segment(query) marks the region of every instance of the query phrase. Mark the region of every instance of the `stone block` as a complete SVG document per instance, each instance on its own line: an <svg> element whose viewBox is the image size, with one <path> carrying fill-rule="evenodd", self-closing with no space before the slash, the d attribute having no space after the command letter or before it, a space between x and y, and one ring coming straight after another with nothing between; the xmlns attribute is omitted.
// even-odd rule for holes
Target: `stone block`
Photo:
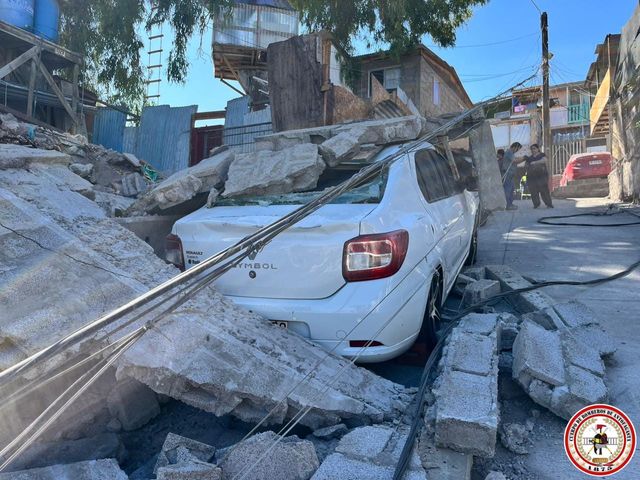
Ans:
<svg viewBox="0 0 640 480"><path fill-rule="evenodd" d="M221 469L214 465L201 462L186 462L160 468L158 469L156 479L159 480L222 480L223 477Z"/></svg>
<svg viewBox="0 0 640 480"><path fill-rule="evenodd" d="M464 292L463 299L465 304L470 305L475 305L487 300L496 295L500 294L501 290L500 284L498 281L485 279L481 280L475 281L467 285Z"/></svg>
<svg viewBox="0 0 640 480"><path fill-rule="evenodd" d="M86 179L90 177L94 167L93 164L89 163L84 164L82 163L74 163L69 165L69 169L75 174L81 177Z"/></svg>
<svg viewBox="0 0 640 480"><path fill-rule="evenodd" d="M319 178L326 166L318 152L318 146L313 144L300 144L275 153L271 152L260 152L238 156L230 166L223 196L231 197L250 195L284 194L311 190L316 187Z"/></svg>
<svg viewBox="0 0 640 480"><path fill-rule="evenodd" d="M8 144L0 144L0 170L12 168L23 168L34 163L53 164L58 164L69 165L71 162L71 157L64 153L54 150L43 150L20 145Z"/></svg>
<svg viewBox="0 0 640 480"><path fill-rule="evenodd" d="M423 428L418 445L418 453L422 466L426 470L428 479L439 480L470 480L473 461L473 456L468 454L458 452L445 448L441 448L437 447L427 431Z"/></svg>
<svg viewBox="0 0 640 480"><path fill-rule="evenodd" d="M63 464L29 470L4 473L0 473L0 480L108 480L128 480L127 476L120 468L116 460L112 459L104 459L77 463Z"/></svg>
<svg viewBox="0 0 640 480"><path fill-rule="evenodd" d="M544 310L546 311L537 311L525 313L521 316L522 321L528 320L533 322L541 326L547 330L557 330L564 327L561 321L554 311L549 309Z"/></svg>
<svg viewBox="0 0 640 480"><path fill-rule="evenodd" d="M484 457L492 457L495 453L495 447L498 425L497 376L481 376L454 371L444 376L436 392L437 409L436 414L436 426L435 441L437 446L449 448L456 451Z"/></svg>
<svg viewBox="0 0 640 480"><path fill-rule="evenodd" d="M305 143L309 143L318 145L335 135L337 126L327 126L305 129L289 130L261 137L257 137L255 140L264 151L278 151Z"/></svg>
<svg viewBox="0 0 640 480"><path fill-rule="evenodd" d="M591 344L587 345L579 340L569 331L565 331L562 335L562 340L565 357L566 362L570 364L584 369L598 376L603 377L605 373L605 367L598 350Z"/></svg>
<svg viewBox="0 0 640 480"><path fill-rule="evenodd" d="M445 367L457 371L486 376L495 373L495 368L497 348L497 343L496 336L487 336L471 333L465 333L458 329L454 329L450 337L445 363Z"/></svg>
<svg viewBox="0 0 640 480"><path fill-rule="evenodd" d="M575 301L563 303L554 305L554 310L568 328L576 328L596 324L595 316L594 312L581 302Z"/></svg>
<svg viewBox="0 0 640 480"><path fill-rule="evenodd" d="M394 467L386 465L378 465L370 461L366 461L353 459L339 453L334 453L325 459L320 467L311 478L311 480L376 480L389 479L393 477ZM427 480L425 473L421 471L408 470L404 477L404 480Z"/></svg>
<svg viewBox="0 0 640 480"><path fill-rule="evenodd" d="M335 451L351 457L363 457L372 458L378 455L384 450L395 430L377 426L367 426L353 430L342 438Z"/></svg>
<svg viewBox="0 0 640 480"><path fill-rule="evenodd" d="M108 408L111 415L119 420L124 430L127 431L135 430L143 426L160 413L160 407L155 394L150 388L134 379L130 378L123 378L109 394L107 401Z"/></svg>
<svg viewBox="0 0 640 480"><path fill-rule="evenodd" d="M487 278L499 281L503 291L510 291L531 286L532 284L526 280L512 269L505 265L490 265L485 267ZM514 295L509 298L520 313L525 313L544 310L553 306L553 300L546 293L539 291L532 291Z"/></svg>
<svg viewBox="0 0 640 480"><path fill-rule="evenodd" d="M488 336L495 332L498 324L498 320L501 319L501 314L490 314L472 313L462 318L457 328L465 332Z"/></svg>
<svg viewBox="0 0 640 480"><path fill-rule="evenodd" d="M551 404L552 393L553 391L553 387L545 382L537 379L533 379L529 384L528 389L528 393L532 400L533 400L540 405L549 408Z"/></svg>
<svg viewBox="0 0 640 480"><path fill-rule="evenodd" d="M354 134L355 132L350 130L341 133L323 142L319 147L319 151L327 165L331 167L335 167L344 160L351 158L359 152L361 148L361 145L358 139L360 135Z"/></svg>
<svg viewBox="0 0 640 480"><path fill-rule="evenodd" d="M141 212L152 212L156 209L165 210L174 206L179 205L191 199L196 196L202 187L202 181L193 175L186 174L178 177L168 179L164 181L140 198L129 208L128 213Z"/></svg>
<svg viewBox="0 0 640 480"><path fill-rule="evenodd" d="M301 440L295 436L282 439L244 478L248 480L268 480L272 479L287 480L308 480L320 466L315 449L311 441ZM249 466L254 465L263 454L269 449L279 437L274 433L269 431L251 437L233 448L219 465L223 472L223 479L228 480L234 479Z"/></svg>
<svg viewBox="0 0 640 480"><path fill-rule="evenodd" d="M531 378L542 380L552 385L557 386L565 383L564 360L562 346L559 333L546 330L542 327L530 321L524 321L513 345L514 362L513 367L513 378L526 388Z"/></svg>
<svg viewBox="0 0 640 480"><path fill-rule="evenodd" d="M557 415L568 420L578 411L588 405L600 403L606 403L608 396L608 392L602 378L576 366L570 365L567 369L567 385L553 389L550 409Z"/></svg>
<svg viewBox="0 0 640 480"><path fill-rule="evenodd" d="M146 192L149 186L145 180L143 176L138 173L131 173L123 176L121 182L122 186L121 195L128 197L135 197Z"/></svg>
<svg viewBox="0 0 640 480"><path fill-rule="evenodd" d="M180 464L190 460L197 460L201 462L210 462L216 452L216 448L212 446L175 434L169 433L166 438L158 457L154 470L154 474L162 468L171 465Z"/></svg>
<svg viewBox="0 0 640 480"><path fill-rule="evenodd" d="M500 333L499 349L502 351L511 350L516 337L519 331L520 319L514 315L507 313L503 313L499 315Z"/></svg>
<svg viewBox="0 0 640 480"><path fill-rule="evenodd" d="M341 126L336 129L336 134L338 135L344 132L351 134L361 144L371 144L382 145L413 140L420 136L425 124L425 120L417 115L397 118L367 121Z"/></svg>
<svg viewBox="0 0 640 480"><path fill-rule="evenodd" d="M476 281L485 279L485 276L486 272L485 267L470 267L465 269L464 268L463 274L474 279Z"/></svg>
<svg viewBox="0 0 640 480"><path fill-rule="evenodd" d="M617 351L618 346L618 342L611 337L599 324L590 324L592 325L582 326L571 330L572 336L585 345L590 345L597 349L601 357L608 357Z"/></svg>

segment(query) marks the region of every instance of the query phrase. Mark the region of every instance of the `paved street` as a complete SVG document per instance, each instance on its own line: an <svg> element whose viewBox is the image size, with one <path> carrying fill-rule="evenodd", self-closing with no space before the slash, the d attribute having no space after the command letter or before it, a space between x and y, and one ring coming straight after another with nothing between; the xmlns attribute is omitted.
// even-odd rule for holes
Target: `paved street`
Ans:
<svg viewBox="0 0 640 480"><path fill-rule="evenodd" d="M505 263L526 276L539 280L583 280L617 273L640 258L640 226L611 228L549 226L536 223L539 218L549 215L563 215L605 210L608 203L606 199L579 199L573 200L555 200L556 207L553 211L545 208L534 210L529 201L516 202L520 210L495 213L480 231L479 264ZM625 278L596 287L555 287L544 290L559 302L576 299L588 305L596 314L600 322L611 335L620 342L619 349L607 365L607 385L610 391L610 403L624 410L631 418L637 429L640 425L640 376L637 369L637 360L640 356L640 270ZM550 422L543 436L547 438L541 448L533 448L525 462L530 473L541 479L579 479L586 478L571 466L565 456L562 445L562 432L565 421ZM630 465L620 474L609 478L622 479L640 478L640 459L637 454ZM617 215L610 218L584 217L578 221L589 223L617 223L635 220L631 215Z"/></svg>

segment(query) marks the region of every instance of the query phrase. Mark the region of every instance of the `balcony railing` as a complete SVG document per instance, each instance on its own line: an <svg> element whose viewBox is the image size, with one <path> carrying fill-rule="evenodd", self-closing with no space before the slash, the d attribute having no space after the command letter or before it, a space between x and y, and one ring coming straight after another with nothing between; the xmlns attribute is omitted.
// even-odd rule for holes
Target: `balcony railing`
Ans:
<svg viewBox="0 0 640 480"><path fill-rule="evenodd" d="M584 103L585 104L573 105L568 105L568 124L581 124L588 123L590 119L590 110L588 104Z"/></svg>

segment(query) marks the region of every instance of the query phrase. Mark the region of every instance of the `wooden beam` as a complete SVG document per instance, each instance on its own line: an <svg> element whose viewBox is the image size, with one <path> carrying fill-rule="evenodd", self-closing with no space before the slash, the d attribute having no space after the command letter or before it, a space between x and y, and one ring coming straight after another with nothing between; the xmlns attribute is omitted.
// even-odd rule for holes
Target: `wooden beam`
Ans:
<svg viewBox="0 0 640 480"><path fill-rule="evenodd" d="M229 87L238 93L243 96L247 95L245 94L247 93L243 92L234 86L229 83L224 79L220 79L221 82Z"/></svg>
<svg viewBox="0 0 640 480"><path fill-rule="evenodd" d="M198 112L192 115L192 120L195 121L217 119L224 119L226 115L226 110L220 110L218 111L202 112Z"/></svg>
<svg viewBox="0 0 640 480"><path fill-rule="evenodd" d="M36 62L33 58L31 61L31 67L29 83L29 87L27 105L27 109L26 113L30 118L33 114L34 93L37 76L37 66Z"/></svg>
<svg viewBox="0 0 640 480"><path fill-rule="evenodd" d="M30 49L19 56L1 68L0 69L0 79L5 77L14 71L25 63L31 59L36 55L39 47L35 46Z"/></svg>
<svg viewBox="0 0 640 480"><path fill-rule="evenodd" d="M241 95L246 95L249 91L246 87L242 82L239 75L235 69L231 66L226 57L227 56L223 56L223 60L235 78L245 91L246 92ZM238 90L234 88L236 91Z"/></svg>
<svg viewBox="0 0 640 480"><path fill-rule="evenodd" d="M60 102L71 118L74 124L77 125L78 123L77 116L70 105L68 103L62 92L49 72L44 64L40 61L36 60L38 64L39 68L45 79L58 98Z"/></svg>

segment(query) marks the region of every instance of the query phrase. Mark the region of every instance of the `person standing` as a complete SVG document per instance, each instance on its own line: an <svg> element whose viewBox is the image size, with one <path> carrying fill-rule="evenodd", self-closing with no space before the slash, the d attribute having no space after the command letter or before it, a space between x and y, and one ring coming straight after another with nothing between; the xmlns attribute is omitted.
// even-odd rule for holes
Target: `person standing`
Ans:
<svg viewBox="0 0 640 480"><path fill-rule="evenodd" d="M542 152L537 144L532 144L530 148L531 156L526 156L524 162L526 169L527 183L532 202L535 210L541 205L540 197L545 204L549 208L554 208L549 188L549 176L547 168L547 159L544 153Z"/></svg>
<svg viewBox="0 0 640 480"><path fill-rule="evenodd" d="M517 206L513 205L514 195L516 166L515 159L515 155L523 146L518 142L514 142L504 154L502 161L502 167L501 171L502 175L503 187L507 204L506 209L509 210L517 210Z"/></svg>

